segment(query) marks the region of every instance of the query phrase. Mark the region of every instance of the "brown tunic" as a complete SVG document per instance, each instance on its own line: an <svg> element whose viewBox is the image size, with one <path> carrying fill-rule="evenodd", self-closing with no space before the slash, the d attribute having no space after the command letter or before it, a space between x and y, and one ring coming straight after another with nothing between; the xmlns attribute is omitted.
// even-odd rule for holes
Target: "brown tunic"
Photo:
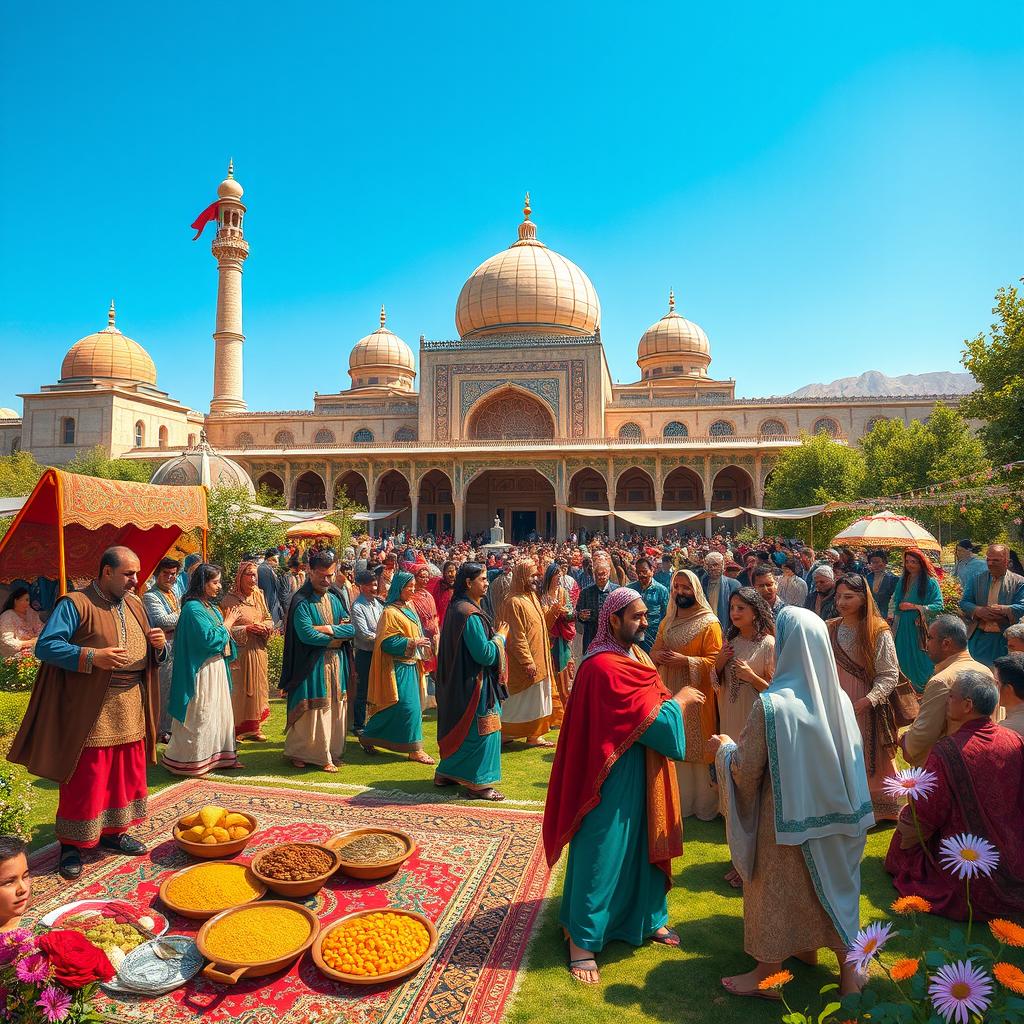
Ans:
<svg viewBox="0 0 1024 1024"><path fill-rule="evenodd" d="M8 760L25 766L32 774L60 783L70 780L90 735L101 720L110 689L111 671L94 667L89 672L85 657L87 651L121 645L120 620L112 613L110 604L91 585L83 591L71 593L62 598L74 604L80 622L71 642L83 648L78 671L68 671L47 663L41 664L26 713L9 753ZM141 700L147 755L151 763L156 763L156 716L159 710L157 652L147 644L142 666L142 686L136 688ZM141 630L149 629L148 619L141 601L133 593L125 596L126 623L132 618ZM130 637L136 636L132 627Z"/></svg>

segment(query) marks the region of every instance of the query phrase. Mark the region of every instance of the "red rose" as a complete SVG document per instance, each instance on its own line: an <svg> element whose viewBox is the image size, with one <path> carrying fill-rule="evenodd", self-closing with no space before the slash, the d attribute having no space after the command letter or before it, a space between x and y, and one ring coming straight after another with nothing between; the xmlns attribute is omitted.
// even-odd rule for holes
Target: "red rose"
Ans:
<svg viewBox="0 0 1024 1024"><path fill-rule="evenodd" d="M78 989L96 981L108 981L116 973L105 953L93 944L80 932L73 930L55 930L38 937L37 945L46 955L52 967L55 979L67 988Z"/></svg>

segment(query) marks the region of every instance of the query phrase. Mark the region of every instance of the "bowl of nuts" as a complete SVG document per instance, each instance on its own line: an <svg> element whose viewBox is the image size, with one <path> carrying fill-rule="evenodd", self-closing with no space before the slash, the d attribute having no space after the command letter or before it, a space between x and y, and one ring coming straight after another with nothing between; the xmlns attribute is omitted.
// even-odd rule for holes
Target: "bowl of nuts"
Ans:
<svg viewBox="0 0 1024 1024"><path fill-rule="evenodd" d="M257 855L250 864L251 871L263 884L279 895L290 897L306 897L319 891L340 865L340 859L334 850L319 844L303 842L294 842L277 845Z"/></svg>

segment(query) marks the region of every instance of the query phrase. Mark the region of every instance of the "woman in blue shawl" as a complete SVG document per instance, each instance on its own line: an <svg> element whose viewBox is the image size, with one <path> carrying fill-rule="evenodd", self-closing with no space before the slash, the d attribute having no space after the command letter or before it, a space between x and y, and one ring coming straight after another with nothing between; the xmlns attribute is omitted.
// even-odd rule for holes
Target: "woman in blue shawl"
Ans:
<svg viewBox="0 0 1024 1024"><path fill-rule="evenodd" d="M819 948L831 948L840 960L840 993L856 992L862 983L853 967L845 963L845 952L859 929L860 867L867 829L874 823L860 733L850 700L842 690L826 625L814 612L788 606L776 618L776 670L770 685L756 700L738 743L726 735L712 738L732 861L743 882L745 951L758 962L750 972L722 979L723 988L735 995L778 998L777 993L759 991L757 983L780 968L791 955L813 963Z"/></svg>
<svg viewBox="0 0 1024 1024"><path fill-rule="evenodd" d="M410 572L397 571L392 579L385 606L378 624L368 683L367 709L370 716L359 739L361 745L368 754L375 753L377 747L408 754L410 760L429 765L436 763L423 749L422 712L426 697L424 659L432 650L432 642L424 636L419 618L411 603L416 581Z"/></svg>

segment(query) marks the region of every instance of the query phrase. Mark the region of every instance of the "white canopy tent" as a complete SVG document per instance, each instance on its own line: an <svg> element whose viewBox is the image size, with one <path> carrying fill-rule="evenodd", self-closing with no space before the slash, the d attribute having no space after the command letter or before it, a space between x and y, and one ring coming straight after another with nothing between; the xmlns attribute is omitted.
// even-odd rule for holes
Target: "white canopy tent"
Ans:
<svg viewBox="0 0 1024 1024"><path fill-rule="evenodd" d="M826 504L801 508L778 510L769 510L741 507L725 510L690 510L654 511L595 509L582 507L560 506L569 512L586 517L605 517L611 515L644 528L656 528L665 527L696 519L717 518L731 519L747 514L760 518L790 520L809 518L825 510Z"/></svg>

